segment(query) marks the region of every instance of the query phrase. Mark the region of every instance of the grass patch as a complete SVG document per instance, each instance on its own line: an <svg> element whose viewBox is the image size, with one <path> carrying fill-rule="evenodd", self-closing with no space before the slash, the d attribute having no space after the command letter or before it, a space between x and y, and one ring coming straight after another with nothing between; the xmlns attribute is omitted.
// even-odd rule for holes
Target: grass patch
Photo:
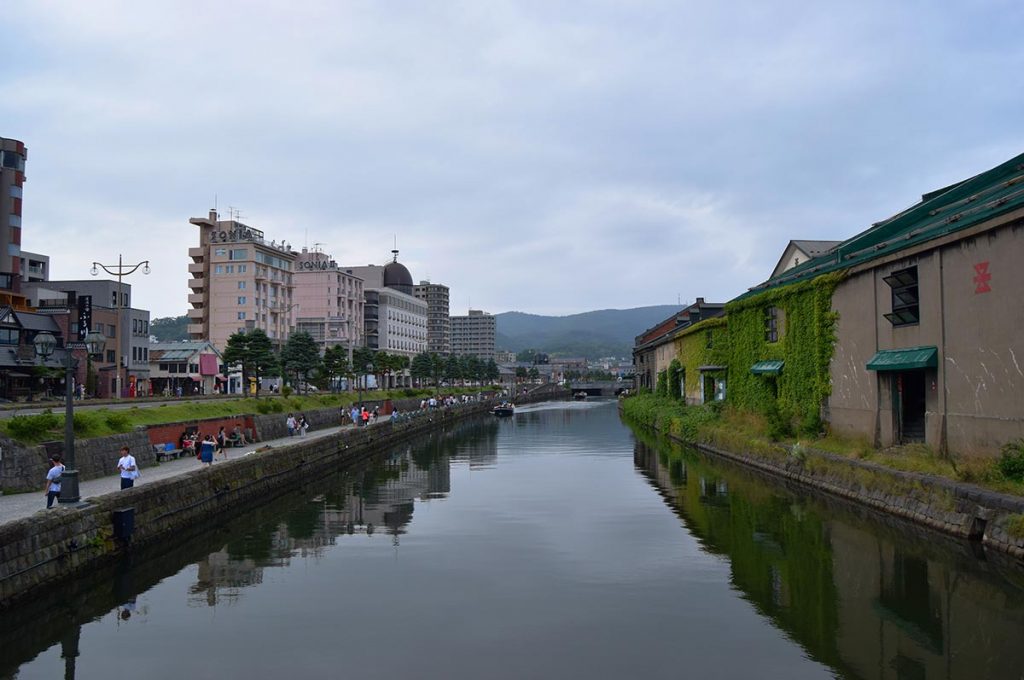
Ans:
<svg viewBox="0 0 1024 680"><path fill-rule="evenodd" d="M163 404L158 407L138 407L114 410L106 408L75 411L73 427L76 439L86 439L128 432L138 427L258 413L263 414L312 411L317 409L346 407L358 402L358 393L322 394L216 400ZM40 414L21 416L0 420L0 432L18 442L29 444L63 439L64 415L47 410ZM439 393L432 390L363 391L363 401L406 398L406 392L415 392L414 396ZM444 394L477 393L479 389L456 388L443 390Z"/></svg>
<svg viewBox="0 0 1024 680"><path fill-rule="evenodd" d="M1024 515L1020 514L1012 514L1007 517L1005 527L1008 534L1015 539L1018 540L1024 539Z"/></svg>

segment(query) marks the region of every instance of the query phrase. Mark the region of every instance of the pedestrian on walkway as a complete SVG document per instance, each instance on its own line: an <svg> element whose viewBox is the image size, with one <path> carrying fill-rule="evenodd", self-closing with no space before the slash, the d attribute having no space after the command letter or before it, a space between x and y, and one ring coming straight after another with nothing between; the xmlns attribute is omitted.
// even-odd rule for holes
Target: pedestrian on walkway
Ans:
<svg viewBox="0 0 1024 680"><path fill-rule="evenodd" d="M215 442L212 435L207 434L205 437L200 448L200 460L208 466L212 466L215 448Z"/></svg>
<svg viewBox="0 0 1024 680"><path fill-rule="evenodd" d="M221 426L216 437L216 451L225 459L227 458L226 447L227 441L227 437L224 426Z"/></svg>
<svg viewBox="0 0 1024 680"><path fill-rule="evenodd" d="M44 489L44 494L47 499L47 508L51 508L55 499L59 499L61 488L61 479L65 468L59 455L55 455L50 459L51 467L46 476L46 486Z"/></svg>
<svg viewBox="0 0 1024 680"><path fill-rule="evenodd" d="M353 426L358 426L360 423L360 411L354 404L350 412L350 416Z"/></svg>
<svg viewBox="0 0 1024 680"><path fill-rule="evenodd" d="M360 418L363 427L368 426L370 417L370 413L365 406L361 409Z"/></svg>
<svg viewBox="0 0 1024 680"><path fill-rule="evenodd" d="M289 413L286 422L287 429L289 437L294 436L297 426L297 422L293 414Z"/></svg>
<svg viewBox="0 0 1024 680"><path fill-rule="evenodd" d="M130 450L128 446L123 446L120 450L121 456L116 467L120 473L120 487L122 490L132 488L135 480L140 476L137 467L136 459L130 454Z"/></svg>
<svg viewBox="0 0 1024 680"><path fill-rule="evenodd" d="M301 414L298 420L298 427L300 436L305 436L309 428L309 423L305 415L306 414Z"/></svg>

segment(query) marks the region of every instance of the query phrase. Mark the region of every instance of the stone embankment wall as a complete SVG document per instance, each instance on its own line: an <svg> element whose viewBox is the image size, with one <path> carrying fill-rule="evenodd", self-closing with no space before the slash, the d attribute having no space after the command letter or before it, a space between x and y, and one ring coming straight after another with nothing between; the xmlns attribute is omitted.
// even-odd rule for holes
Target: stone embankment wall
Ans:
<svg viewBox="0 0 1024 680"><path fill-rule="evenodd" d="M297 437L287 445L253 453L176 476L93 498L77 508L62 507L0 525L0 608L29 595L42 586L74 577L84 570L111 562L123 556L126 546L114 537L114 512L129 507L134 508L134 528L130 545L141 548L159 541L176 540L215 526L218 521L263 503L297 485L385 450L396 443L440 429L463 418L486 413L494 402L484 401L452 408L419 413L396 424L386 420L368 428L347 429L337 435L308 440ZM519 399L520 403L552 399L551 393Z"/></svg>
<svg viewBox="0 0 1024 680"><path fill-rule="evenodd" d="M669 435L673 439L687 445L693 445L707 454L723 458L770 475L792 481L810 489L834 495L954 536L980 542L987 548L1024 560L1024 536L1019 536L1009 527L1013 521L1024 519L1024 498L996 492L976 486L932 475L902 471L821 451L806 450L775 458L726 450L705 444L688 442Z"/></svg>

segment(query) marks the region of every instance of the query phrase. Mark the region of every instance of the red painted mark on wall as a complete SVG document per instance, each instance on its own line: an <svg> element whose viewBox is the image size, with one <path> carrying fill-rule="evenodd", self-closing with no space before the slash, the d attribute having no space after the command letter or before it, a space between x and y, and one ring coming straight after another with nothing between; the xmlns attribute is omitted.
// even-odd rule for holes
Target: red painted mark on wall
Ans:
<svg viewBox="0 0 1024 680"><path fill-rule="evenodd" d="M991 288L989 282L992 278L992 274L988 273L989 262L985 261L974 265L976 273L973 279L976 285L975 294L991 292Z"/></svg>

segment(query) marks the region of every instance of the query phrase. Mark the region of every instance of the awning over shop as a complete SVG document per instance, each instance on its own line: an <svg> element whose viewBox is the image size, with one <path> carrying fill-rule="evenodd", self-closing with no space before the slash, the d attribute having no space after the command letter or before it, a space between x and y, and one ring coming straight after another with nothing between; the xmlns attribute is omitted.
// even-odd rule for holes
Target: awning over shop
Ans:
<svg viewBox="0 0 1024 680"><path fill-rule="evenodd" d="M751 368L751 373L758 375L779 375L782 371L784 364L784 360L768 360L755 363Z"/></svg>
<svg viewBox="0 0 1024 680"><path fill-rule="evenodd" d="M867 370L882 371L899 371L937 367L937 348L933 345L907 348L884 350L877 352L866 365Z"/></svg>

